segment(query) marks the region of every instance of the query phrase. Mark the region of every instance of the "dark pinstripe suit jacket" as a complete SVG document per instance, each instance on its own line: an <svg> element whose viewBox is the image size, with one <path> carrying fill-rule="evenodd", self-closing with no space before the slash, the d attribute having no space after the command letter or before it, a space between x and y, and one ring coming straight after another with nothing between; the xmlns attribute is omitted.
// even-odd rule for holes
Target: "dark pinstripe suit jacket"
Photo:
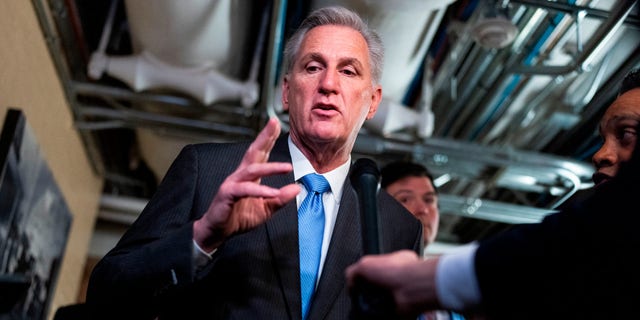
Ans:
<svg viewBox="0 0 640 320"><path fill-rule="evenodd" d="M156 193L143 212L114 249L103 258L93 271L86 300L97 317L106 315L141 319L159 317L165 319L301 319L301 313L296 203L292 201L277 212L269 221L249 232L231 237L217 250L211 263L204 269L194 273L192 263L192 223L205 212L222 181L237 167L249 143L233 144L200 144L185 147L172 165ZM357 196L347 178L337 219L315 298L310 308L310 319L348 319L351 305L344 277L344 269L362 256L362 247ZM381 192L378 201L382 229L381 238L383 252L405 249L420 250L421 224L388 194ZM270 157L270 161L291 162L287 142L287 135L278 138ZM262 178L263 184L279 187L294 182L292 174Z"/></svg>

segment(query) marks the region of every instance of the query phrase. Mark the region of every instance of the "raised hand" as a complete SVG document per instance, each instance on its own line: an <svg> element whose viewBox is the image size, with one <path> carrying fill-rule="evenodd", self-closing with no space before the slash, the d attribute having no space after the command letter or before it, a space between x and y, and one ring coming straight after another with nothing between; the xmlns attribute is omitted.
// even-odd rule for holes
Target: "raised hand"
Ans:
<svg viewBox="0 0 640 320"><path fill-rule="evenodd" d="M280 132L280 124L276 118L271 118L263 129L247 150L239 166L221 185L206 213L194 223L194 239L203 250L210 251L216 248L230 235L247 231L266 221L277 210L293 199L300 191L300 187L295 184L290 184L278 189L260 184L262 177L287 173L293 170L291 163L275 162L267 162L271 151Z"/></svg>

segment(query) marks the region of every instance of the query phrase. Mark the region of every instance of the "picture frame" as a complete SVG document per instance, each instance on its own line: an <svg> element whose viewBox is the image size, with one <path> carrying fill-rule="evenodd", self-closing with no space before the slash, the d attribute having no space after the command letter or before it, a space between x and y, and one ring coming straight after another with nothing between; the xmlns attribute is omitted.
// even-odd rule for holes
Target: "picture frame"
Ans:
<svg viewBox="0 0 640 320"><path fill-rule="evenodd" d="M49 311L72 221L72 215L50 169L24 113L20 109L8 108L0 137L0 320L11 319L46 319Z"/></svg>

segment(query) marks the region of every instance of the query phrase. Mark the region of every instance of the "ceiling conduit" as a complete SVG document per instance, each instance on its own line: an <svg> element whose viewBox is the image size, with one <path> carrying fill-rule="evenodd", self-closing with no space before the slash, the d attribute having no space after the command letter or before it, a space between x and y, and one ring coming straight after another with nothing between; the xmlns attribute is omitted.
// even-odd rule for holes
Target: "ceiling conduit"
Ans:
<svg viewBox="0 0 640 320"><path fill-rule="evenodd" d="M506 60L511 60L515 59L514 50L486 50L475 44L470 37L462 35L448 59L453 60L458 59L463 65L447 74L440 72L436 84L445 76L455 79L460 86L457 90L460 94L451 96L453 107L446 103L441 104L440 112L436 117L442 125L437 128L437 134L449 137L458 137L459 131L468 125L468 118L477 113L477 109L481 102L485 101L492 91L491 84L496 82L506 64L515 62L502 62ZM527 21L532 20L531 13L526 13L519 9L514 16L516 20ZM467 21L467 28L475 21L482 17L476 14ZM439 117L440 113L447 114L449 118ZM522 33L517 38L522 38L527 35ZM478 8L477 12L483 12L482 8ZM447 61L444 65L449 65L452 63ZM465 56L465 52L471 52Z"/></svg>
<svg viewBox="0 0 640 320"><path fill-rule="evenodd" d="M579 56L575 58L575 62L566 66L545 66L538 64L533 67L532 63L539 54L540 49L551 34L555 26L559 25L565 14L557 13L553 18L553 22L545 31L536 44L534 48L521 64L509 64L501 79L508 82L496 102L492 103L493 107L489 108L477 118L474 125L469 126L467 121L467 130L460 135L471 142L476 139L494 123L496 118L501 116L505 111L503 107L516 89L525 85L521 80L523 74L533 74L556 75L560 76L580 72L591 67L590 64L597 53L618 30L630 12L634 4L633 1L623 1L623 5L616 5L614 11L590 39L583 50L579 52ZM582 7L574 6L569 6L577 17ZM580 42L577 47L582 47ZM511 76L509 80L505 77Z"/></svg>
<svg viewBox="0 0 640 320"><path fill-rule="evenodd" d="M583 51L575 58L575 62L564 66L531 66L523 65L512 68L510 72L518 74L531 74L564 75L575 71L578 72L587 69L595 55L607 45L609 39L615 34L625 21L627 17L636 3L636 0L621 0L612 6L612 10L603 23L585 45ZM594 10L578 6L567 6L566 8L574 14L584 10L588 14ZM521 3L527 5L546 6L547 2L542 5L531 1L516 0L515 3ZM558 6L547 8L555 10Z"/></svg>
<svg viewBox="0 0 640 320"><path fill-rule="evenodd" d="M480 134L492 121L497 116L503 112L502 108L506 103L517 87L521 87L524 83L521 82L522 77L518 74L513 74L509 69L512 64L509 64L503 74L501 78L508 82L497 98L492 107L488 107L483 114L478 117L473 125L469 126L462 134L467 140L472 141L476 139ZM558 13L552 17L550 25L546 27L539 39L537 40L529 54L523 60L523 64L527 65L531 65L539 56L541 49L547 41L554 30L564 17L564 14ZM523 80L528 81L528 78Z"/></svg>

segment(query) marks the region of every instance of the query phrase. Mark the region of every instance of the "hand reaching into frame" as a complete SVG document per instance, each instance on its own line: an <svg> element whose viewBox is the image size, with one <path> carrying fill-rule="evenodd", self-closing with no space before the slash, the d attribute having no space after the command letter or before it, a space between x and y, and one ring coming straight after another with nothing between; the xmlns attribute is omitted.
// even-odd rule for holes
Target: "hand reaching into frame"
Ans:
<svg viewBox="0 0 640 320"><path fill-rule="evenodd" d="M437 310L440 306L435 293L435 267L438 261L437 257L424 260L411 250L403 250L386 254L365 256L345 270L348 285L351 291L365 282L376 288L387 290L395 308L394 312L397 318L414 319L425 310Z"/></svg>
<svg viewBox="0 0 640 320"><path fill-rule="evenodd" d="M246 151L240 164L236 170L224 180L205 214L193 224L194 239L201 248L208 252L212 251L216 248L228 237L233 234L245 232L265 222L277 210L293 199L300 191L300 187L296 184L290 184L278 189L260 184L262 177L287 173L293 171L291 163L277 162L267 162L271 151L280 133L280 124L277 118L271 118L266 125Z"/></svg>

